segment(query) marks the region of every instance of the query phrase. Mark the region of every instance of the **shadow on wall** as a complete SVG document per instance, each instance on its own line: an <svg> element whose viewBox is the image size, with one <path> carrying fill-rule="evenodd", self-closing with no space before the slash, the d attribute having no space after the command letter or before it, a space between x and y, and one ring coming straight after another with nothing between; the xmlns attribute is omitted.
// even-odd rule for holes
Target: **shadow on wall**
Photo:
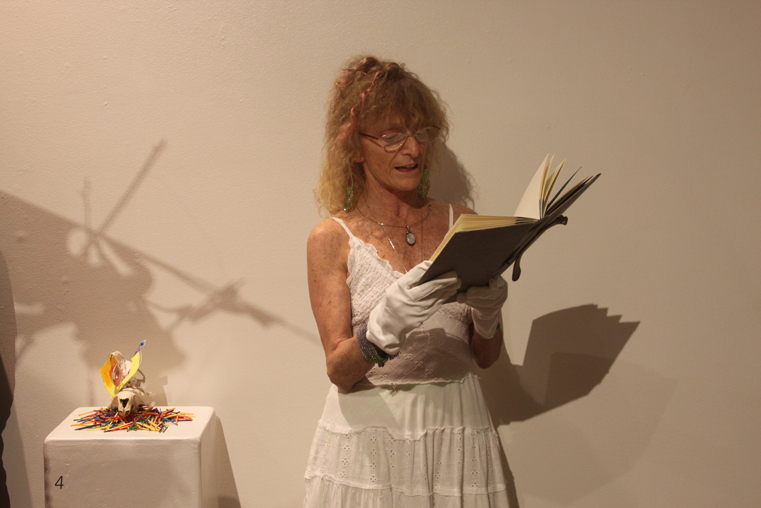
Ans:
<svg viewBox="0 0 761 508"><path fill-rule="evenodd" d="M16 356L15 349L16 327L13 299L7 266L2 251L0 251L0 507L11 506L7 486L7 475L3 461L4 443L1 437L10 418L15 382L15 370ZM8 432L8 436L18 434L15 432Z"/></svg>
<svg viewBox="0 0 761 508"><path fill-rule="evenodd" d="M442 156L438 172L435 172L431 180L431 185L430 194L445 203L451 203L463 205L472 209L474 205L473 191L474 183L471 176L460 162L455 154L451 150L447 149Z"/></svg>
<svg viewBox="0 0 761 508"><path fill-rule="evenodd" d="M584 397L602 382L640 323L634 322L620 322L621 316L607 316L607 310L592 304L553 312L533 321L523 365L513 365L505 349L497 363L489 369L479 371L485 398L496 426L527 420ZM596 458L596 447L584 441L584 437L573 433L564 422L553 424L557 418L545 417L521 429L509 446L511 455L520 460L520 470L528 477L515 480L503 449L501 458L506 477L511 508L519 507L519 492L529 492L565 505L596 489L629 469L644 450L668 398L668 383L657 382L660 390L648 405L652 413L650 419L640 415L642 424L631 434L626 435L626 443L609 443L616 456L615 464L602 466ZM450 149L443 154L440 172L432 179L431 194L446 202L461 204L473 208L474 180ZM583 430L602 428L625 428L615 415L606 414L603 407L600 421ZM631 378L631 386L636 386L641 380L641 375ZM615 397L620 396L614 383L609 382ZM623 434L608 432L612 439ZM629 369L618 368L625 375ZM547 446L547 439L552 439L552 446ZM568 461L562 461L567 451ZM552 468L557 470L547 475ZM622 507L628 504L622 500Z"/></svg>
<svg viewBox="0 0 761 508"><path fill-rule="evenodd" d="M29 349L49 329L66 325L73 327L75 338L82 344L81 353L88 370L96 375L110 351L117 350L131 354L141 340L148 340L152 359L144 369L157 404L167 404L163 387L168 383L165 372L185 362L184 353L176 346L174 331L182 323L196 323L218 312L229 312L251 319L263 326L280 326L313 343L320 342L316 336L240 298L237 282L220 286L205 281L156 258L107 237L106 232L149 171L165 144L161 143L153 150L131 185L100 227L94 229L89 223L87 194L83 193L86 213L83 225L69 220L0 190L0 250L5 256L7 271L0 272L0 303L11 318L15 314L15 327L9 328L11 321L4 313L2 318L3 362L11 383L16 362L22 362ZM13 415L8 419L10 384L3 378L0 422L9 424L6 436L13 434L12 449L6 449L6 465L19 481L15 483L16 496L29 493L26 471L25 458L19 434L19 423ZM168 278L185 286L190 303L151 301L147 294L157 282ZM94 405L97 395L89 393L90 405ZM54 397L55 387L50 387L49 396ZM238 499L236 493L227 497Z"/></svg>
<svg viewBox="0 0 761 508"><path fill-rule="evenodd" d="M279 325L310 341L318 340L313 335L243 300L239 295L237 282L220 287L202 280L171 265L107 237L105 232L128 201L164 146L162 141L154 150L127 191L98 229L91 227L86 213L84 224L78 224L0 190L0 249L5 253L14 290L18 331L18 360L22 358L41 331L70 322L76 327L76 337L84 343L83 354L87 366L97 371L110 351L115 349L131 353L140 341L149 339L152 361L145 375L156 380L159 374L184 362L183 354L173 342L173 330L184 322L197 322L216 312L224 311L249 317L263 326ZM196 293L198 304L178 304L150 301L147 296L158 275L172 277ZM170 323L162 326L157 318L160 313Z"/></svg>
<svg viewBox="0 0 761 508"><path fill-rule="evenodd" d="M621 316L609 316L606 309L590 304L549 313L533 321L523 365L513 365L505 349L495 366L479 372L484 395L495 425L499 426L527 420L545 414L527 425L512 426L513 437L508 446L510 455L519 462L522 477L514 479L503 448L502 461L507 481L511 508L519 507L520 493L529 493L565 506L596 490L632 468L647 446L674 388L674 383L634 366L618 363L614 376L609 376L612 366L638 326L639 322L621 322ZM440 173L432 177L431 194L444 201L474 207L474 182L451 149L443 155ZM580 409L581 416L573 411L550 411L589 395L597 387L596 404ZM621 507L636 506L636 502L621 497L610 505ZM646 400L642 400L642 385L649 388Z"/></svg>
<svg viewBox="0 0 761 508"><path fill-rule="evenodd" d="M638 326L639 322L620 322L621 316L609 316L606 309L590 304L551 313L533 320L523 365L513 365L505 351L496 364L489 369L480 371L485 397L495 425L524 421L583 398L597 387L601 403L582 411L583 417L573 413L573 421L568 421L568 414L554 412L517 429L509 446L511 456L520 460L522 477L517 479L518 491L531 493L564 505L572 502L608 483L631 468L644 451L665 408L672 386L665 380L659 380L628 365L618 365L612 379L600 386ZM634 414L621 415L620 401L632 400L632 392L644 383L652 385L654 393L645 401L628 406ZM629 506L624 499L617 506ZM596 436L591 442L587 437L591 434ZM617 410L609 411L613 404Z"/></svg>
<svg viewBox="0 0 761 508"><path fill-rule="evenodd" d="M523 365L513 365L506 354L501 355L494 367L481 372L482 384L490 411L497 425L525 420L587 395L603 380L621 351L638 326L638 322L620 323L621 316L607 316L607 310L591 304L557 311L535 319L532 324Z"/></svg>

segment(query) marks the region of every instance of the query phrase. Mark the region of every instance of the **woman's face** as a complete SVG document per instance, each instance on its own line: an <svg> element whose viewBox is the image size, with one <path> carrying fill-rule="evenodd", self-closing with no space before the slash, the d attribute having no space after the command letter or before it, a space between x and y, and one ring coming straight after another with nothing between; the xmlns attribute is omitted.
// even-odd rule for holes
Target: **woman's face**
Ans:
<svg viewBox="0 0 761 508"><path fill-rule="evenodd" d="M378 185L391 192L403 192L416 190L423 173L427 143L419 143L413 134L399 118L380 121L362 130L360 137L362 152L357 162L362 163L369 188ZM386 151L377 138L394 133L402 133L408 136L401 147L391 152Z"/></svg>

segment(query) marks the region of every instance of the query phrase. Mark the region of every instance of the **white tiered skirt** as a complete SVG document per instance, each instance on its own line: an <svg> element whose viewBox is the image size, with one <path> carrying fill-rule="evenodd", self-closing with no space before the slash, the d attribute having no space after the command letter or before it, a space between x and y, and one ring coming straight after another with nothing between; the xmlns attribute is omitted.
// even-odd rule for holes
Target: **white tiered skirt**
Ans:
<svg viewBox="0 0 761 508"><path fill-rule="evenodd" d="M324 411L314 438L305 475L306 489L305 508L508 508L507 493L500 456L498 435L492 426L477 376L470 375L460 382L409 385L395 389L375 387L342 393L333 385L327 397Z"/></svg>

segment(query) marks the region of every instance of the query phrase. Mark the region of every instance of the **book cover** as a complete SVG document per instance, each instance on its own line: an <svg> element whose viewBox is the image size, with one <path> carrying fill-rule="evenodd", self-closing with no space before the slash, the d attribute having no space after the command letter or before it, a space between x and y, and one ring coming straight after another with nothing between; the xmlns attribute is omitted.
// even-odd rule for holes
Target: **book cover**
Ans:
<svg viewBox="0 0 761 508"><path fill-rule="evenodd" d="M512 280L516 281L520 276L520 259L523 254L537 238L554 225L567 223L567 219L563 214L601 174L591 176L565 190L575 174L571 176L552 197L552 192L564 163L560 163L554 171L550 171L552 160L548 155L536 172L519 203L514 216L505 217L464 214L460 216L431 257L433 263L420 280L421 284L450 271L456 271L462 283L461 292L473 286L485 286L493 276L501 274L510 266L514 266Z"/></svg>

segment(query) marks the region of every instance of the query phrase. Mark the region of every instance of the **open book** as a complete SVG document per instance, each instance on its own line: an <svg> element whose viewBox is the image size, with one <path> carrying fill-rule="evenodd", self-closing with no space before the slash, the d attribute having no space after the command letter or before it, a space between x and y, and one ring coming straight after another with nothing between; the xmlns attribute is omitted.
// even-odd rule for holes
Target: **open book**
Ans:
<svg viewBox="0 0 761 508"><path fill-rule="evenodd" d="M553 189L563 166L563 161L551 172L552 158L548 155L540 166L523 195L514 216L508 217L461 214L430 259L434 262L418 283L423 283L452 270L456 271L462 283L461 292L472 286L487 286L490 278L503 272L514 264L512 280L517 281L521 272L519 260L528 247L545 231L554 225L567 223L567 218L561 214L601 175L591 176L566 189L574 174L553 194Z"/></svg>

